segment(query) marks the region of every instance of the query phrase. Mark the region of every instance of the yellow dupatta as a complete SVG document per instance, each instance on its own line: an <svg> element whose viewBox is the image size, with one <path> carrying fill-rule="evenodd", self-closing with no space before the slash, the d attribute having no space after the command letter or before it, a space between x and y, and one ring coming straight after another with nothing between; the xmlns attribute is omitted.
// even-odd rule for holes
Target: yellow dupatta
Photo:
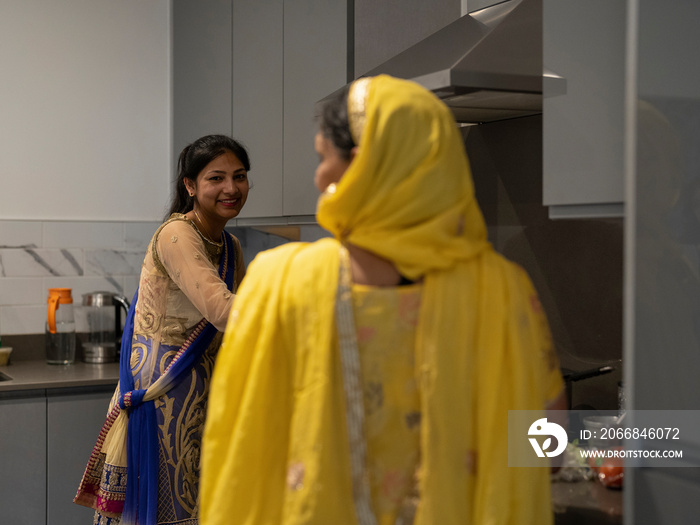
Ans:
<svg viewBox="0 0 700 525"><path fill-rule="evenodd" d="M423 299L416 337L416 372L421 394L421 461L416 524L545 525L552 522L548 468L508 468L508 410L541 410L548 396L546 361L555 362L545 321L537 309L537 297L526 273L494 252L487 241L484 222L474 197L470 173L461 138L449 110L429 92L410 82L383 76L357 81L351 89L348 106L358 152L339 184L319 199L318 221L336 237L311 244L293 243L261 254L253 261L236 299L215 368L203 444L200 512L202 524L356 524L345 400L334 313L343 242L357 245L394 262L404 276L424 279Z"/></svg>

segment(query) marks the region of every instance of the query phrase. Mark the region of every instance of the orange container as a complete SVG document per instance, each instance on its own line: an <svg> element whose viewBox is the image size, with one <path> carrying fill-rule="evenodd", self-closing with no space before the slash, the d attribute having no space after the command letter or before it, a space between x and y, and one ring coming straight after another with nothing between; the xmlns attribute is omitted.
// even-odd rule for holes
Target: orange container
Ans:
<svg viewBox="0 0 700 525"><path fill-rule="evenodd" d="M48 318L47 320L49 332L55 335L56 331L56 312L60 307L61 304L73 304L73 299L71 293L72 292L71 288L49 288L49 295L47 301L48 305ZM72 307L71 309L71 319L72 317Z"/></svg>

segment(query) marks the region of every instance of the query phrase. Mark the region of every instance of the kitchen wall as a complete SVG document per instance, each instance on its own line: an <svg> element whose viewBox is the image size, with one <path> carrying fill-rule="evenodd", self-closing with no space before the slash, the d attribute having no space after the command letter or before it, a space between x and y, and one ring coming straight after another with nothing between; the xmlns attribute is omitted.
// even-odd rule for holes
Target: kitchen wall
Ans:
<svg viewBox="0 0 700 525"><path fill-rule="evenodd" d="M170 1L108 0L3 0L0 18L0 61L3 77L0 88L0 141L2 148L0 171L5 182L0 193L0 220L72 220L149 221L158 219L162 213L152 205L168 200L172 153Z"/></svg>
<svg viewBox="0 0 700 525"><path fill-rule="evenodd" d="M46 317L48 287L70 287L73 291L77 332L86 331L86 320L80 305L82 294L95 291L109 291L121 293L131 298L135 292L146 247L159 222L85 222L54 221L0 221L0 335L43 334ZM250 228L237 227L228 229L241 240L246 265L261 251L288 242L287 238ZM298 226L295 237L303 241L313 241L327 234L317 225Z"/></svg>
<svg viewBox="0 0 700 525"><path fill-rule="evenodd" d="M476 194L487 223L490 240L497 250L527 270L539 295L548 318L562 367L576 372L608 365L616 368L612 373L572 383L572 407L616 410L617 406L617 384L622 374L622 275L623 225L621 219L598 220L550 220L546 206L542 206L542 116L534 116L462 128L474 178Z"/></svg>

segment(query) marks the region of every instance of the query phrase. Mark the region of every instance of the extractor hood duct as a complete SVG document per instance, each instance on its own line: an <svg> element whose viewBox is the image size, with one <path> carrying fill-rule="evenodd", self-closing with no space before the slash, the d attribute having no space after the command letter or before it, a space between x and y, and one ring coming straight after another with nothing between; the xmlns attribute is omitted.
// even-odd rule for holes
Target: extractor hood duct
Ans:
<svg viewBox="0 0 700 525"><path fill-rule="evenodd" d="M509 0L464 16L362 76L385 74L413 80L434 92L451 108L458 122L481 123L542 113L542 91L543 75L542 52L542 0Z"/></svg>

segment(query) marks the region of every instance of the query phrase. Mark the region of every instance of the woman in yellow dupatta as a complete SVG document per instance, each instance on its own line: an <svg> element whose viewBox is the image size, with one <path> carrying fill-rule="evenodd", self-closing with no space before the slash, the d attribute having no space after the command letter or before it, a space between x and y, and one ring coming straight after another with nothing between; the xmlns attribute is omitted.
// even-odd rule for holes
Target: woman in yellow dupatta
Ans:
<svg viewBox="0 0 700 525"><path fill-rule="evenodd" d="M341 101L325 107L315 145L321 159L315 181L323 193L318 203L317 221L335 236L312 243L293 243L262 253L252 262L233 308L215 367L203 443L200 519L204 525L323 524L545 524L552 523L548 468L508 468L508 410L541 410L561 395L562 383L546 320L525 271L496 254L487 241L485 224L477 204L462 140L449 109L431 93L414 83L380 75L355 81Z"/></svg>

